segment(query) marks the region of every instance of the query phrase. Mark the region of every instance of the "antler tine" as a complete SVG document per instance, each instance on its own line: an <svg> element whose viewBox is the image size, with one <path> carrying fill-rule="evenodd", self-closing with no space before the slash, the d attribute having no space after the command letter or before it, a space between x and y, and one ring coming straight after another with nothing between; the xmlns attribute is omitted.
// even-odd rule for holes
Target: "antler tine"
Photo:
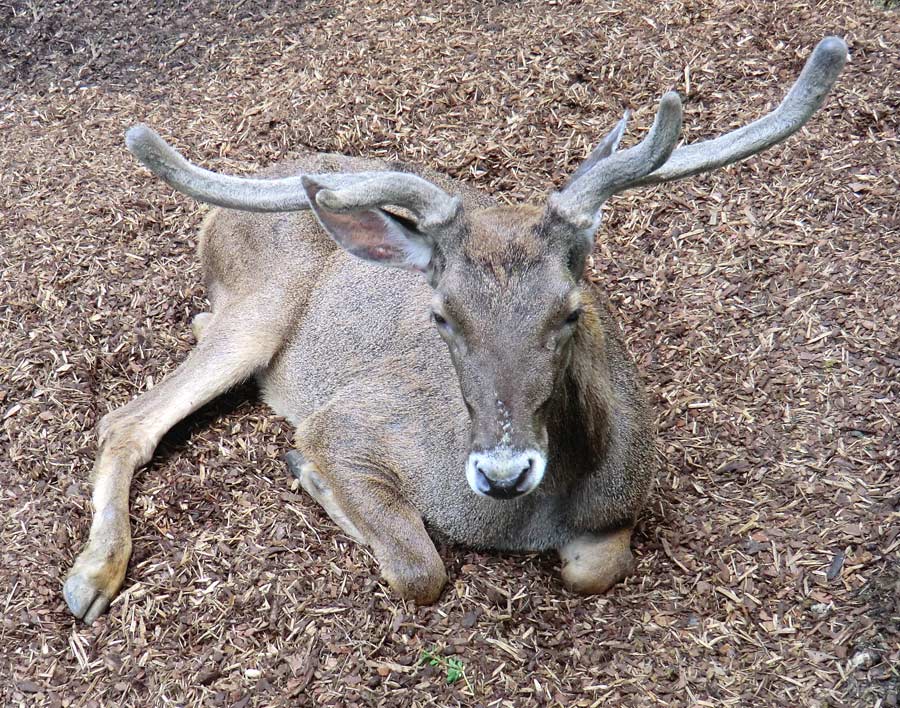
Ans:
<svg viewBox="0 0 900 708"><path fill-rule="evenodd" d="M596 226L601 206L610 196L631 187L653 170L662 165L671 154L680 134L682 113L680 98L676 92L671 91L662 96L653 125L648 134L641 143L624 151L616 153L591 165L589 169L550 197L550 207L566 221L580 229L587 229Z"/></svg>
<svg viewBox="0 0 900 708"><path fill-rule="evenodd" d="M317 202L323 207L336 211L349 211L391 205L407 208L417 216L420 227L439 225L455 217L460 202L429 182L415 175L391 171L342 174L330 173L272 179L245 178L218 174L195 165L187 160L145 124L137 124L126 132L126 146L145 166L175 189L201 201L228 208L258 212L273 212L309 209L310 205L303 186L303 179L310 177L325 188L317 194Z"/></svg>
<svg viewBox="0 0 900 708"><path fill-rule="evenodd" d="M840 37L832 36L821 40L807 61L798 79L777 108L762 118L741 128L716 138L677 148L663 165L636 182L634 186L656 184L683 178L730 164L760 152L784 140L802 127L822 104L848 59L847 45Z"/></svg>

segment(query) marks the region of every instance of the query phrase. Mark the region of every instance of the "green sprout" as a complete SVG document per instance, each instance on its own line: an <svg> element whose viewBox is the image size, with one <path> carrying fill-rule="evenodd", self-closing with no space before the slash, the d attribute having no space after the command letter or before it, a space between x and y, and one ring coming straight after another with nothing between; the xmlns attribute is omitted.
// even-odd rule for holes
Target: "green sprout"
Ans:
<svg viewBox="0 0 900 708"><path fill-rule="evenodd" d="M471 692L472 688L466 673L463 661L457 657L443 657L438 649L432 650L423 650L419 663L442 668L445 673L445 679L448 684L453 684L457 682L462 678L465 682L467 687Z"/></svg>

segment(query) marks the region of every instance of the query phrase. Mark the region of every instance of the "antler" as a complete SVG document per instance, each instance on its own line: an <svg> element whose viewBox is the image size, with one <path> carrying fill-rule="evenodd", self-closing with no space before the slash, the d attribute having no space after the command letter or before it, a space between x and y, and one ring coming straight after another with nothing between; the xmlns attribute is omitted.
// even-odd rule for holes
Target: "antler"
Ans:
<svg viewBox="0 0 900 708"><path fill-rule="evenodd" d="M603 202L613 194L635 187L671 181L718 168L756 154L784 140L802 127L821 105L847 60L847 46L840 37L827 37L817 45L796 82L778 107L761 119L721 136L666 152L664 159L651 165L649 156L645 169L635 169L631 156L622 164L616 160L618 153L599 161L592 153L563 189L551 197L550 205L566 220L580 228L595 222ZM636 150L643 150L645 144L654 139L663 105L647 138L639 145L620 154L624 156ZM613 132L621 131L621 122ZM665 94L664 101L672 94Z"/></svg>
<svg viewBox="0 0 900 708"><path fill-rule="evenodd" d="M663 165L632 186L638 186L661 183L687 177L724 166L760 152L784 140L802 127L819 108L838 77L848 58L847 44L840 37L832 36L824 39L816 46L795 83L777 108L762 118L743 127L714 139L679 147Z"/></svg>
<svg viewBox="0 0 900 708"><path fill-rule="evenodd" d="M587 229L594 225L603 204L610 196L629 187L665 162L672 152L678 139L681 127L681 102L677 92L668 92L662 98L652 127L645 139L638 145L600 160L562 190L552 195L550 199L550 206L561 217L579 229ZM622 133L627 115L617 126L613 133ZM593 152L586 162L590 164L594 156Z"/></svg>
<svg viewBox="0 0 900 708"><path fill-rule="evenodd" d="M126 146L145 166L175 189L201 201L228 208L259 212L277 212L309 209L310 205L303 184L304 178L311 178L324 188L315 196L318 205L333 211L354 211L379 206L393 205L409 209L416 217L421 228L449 222L457 213L460 202L429 182L415 175L398 172L368 172L345 174L328 173L272 179L245 178L218 174L190 163L147 125L137 124L126 132Z"/></svg>

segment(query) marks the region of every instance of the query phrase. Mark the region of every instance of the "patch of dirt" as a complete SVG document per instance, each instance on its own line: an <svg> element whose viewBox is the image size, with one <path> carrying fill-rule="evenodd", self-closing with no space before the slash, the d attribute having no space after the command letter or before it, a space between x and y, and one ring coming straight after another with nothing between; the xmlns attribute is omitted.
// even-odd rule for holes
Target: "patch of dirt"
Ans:
<svg viewBox="0 0 900 708"><path fill-rule="evenodd" d="M896 561L900 547L897 419L900 412L900 205L898 14L867 0L782 4L688 0L597 2L367 2L113 3L0 3L0 596L0 700L5 705L672 705L896 705L900 642L896 630ZM90 525L89 480L98 418L170 373L191 348L190 318L206 307L194 246L202 209L145 173L121 145L125 127L144 120L205 166L241 174L307 147L423 163L509 200L538 199L566 176L627 107L634 111L628 146L648 129L659 94L673 87L685 97L685 138L691 141L733 128L773 107L819 38L836 32L846 37L853 57L823 109L791 141L745 163L684 182L617 196L609 205L594 257L596 277L608 285L658 411L663 471L636 538L637 574L603 598L579 598L561 589L556 558L503 556L444 548L450 583L436 606L421 609L398 601L382 584L371 556L344 537L309 498L293 489L281 460L292 431L245 390L209 408L168 437L154 461L138 474L132 494L134 552L123 591L107 616L88 629L67 615L60 585Z"/></svg>
<svg viewBox="0 0 900 708"><path fill-rule="evenodd" d="M176 80L185 75L213 75L227 58L230 47L245 38L264 33L266 26L277 25L283 31L297 31L304 25L335 13L328 5L274 0L247 0L237 3L222 3L211 0L199 0L187 3L148 3L135 0L118 0L113 3L79 3L75 6L62 2L16 2L0 4L0 87L41 89L48 84L75 83L82 87L99 85L127 87L137 82Z"/></svg>

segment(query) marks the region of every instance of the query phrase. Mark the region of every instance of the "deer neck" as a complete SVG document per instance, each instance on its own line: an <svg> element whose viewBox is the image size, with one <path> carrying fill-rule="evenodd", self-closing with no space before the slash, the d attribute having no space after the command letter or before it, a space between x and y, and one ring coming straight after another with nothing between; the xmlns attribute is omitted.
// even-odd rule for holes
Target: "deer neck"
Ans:
<svg viewBox="0 0 900 708"><path fill-rule="evenodd" d="M551 457L555 457L576 476L588 474L605 452L608 443L611 417L614 404L614 395L610 381L610 372L607 360L606 335L597 309L603 305L585 296L584 312L574 336L573 349L568 366L551 401L548 431Z"/></svg>

